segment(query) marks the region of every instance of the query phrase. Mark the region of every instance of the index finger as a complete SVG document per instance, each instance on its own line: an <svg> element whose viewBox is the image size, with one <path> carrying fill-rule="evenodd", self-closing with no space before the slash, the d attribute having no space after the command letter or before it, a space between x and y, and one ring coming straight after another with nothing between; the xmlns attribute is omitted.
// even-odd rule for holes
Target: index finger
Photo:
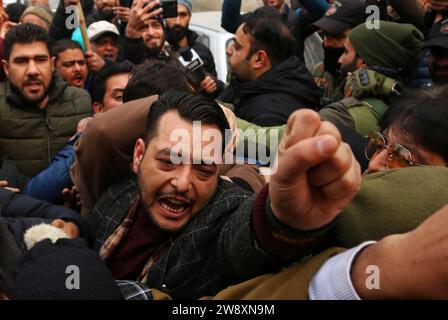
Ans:
<svg viewBox="0 0 448 320"><path fill-rule="evenodd" d="M157 5L160 5L160 1L158 0L152 0L151 2L147 2L146 0L147 5L145 6L143 10L144 14L150 13ZM161 8L160 8L155 11L157 11L161 10Z"/></svg>
<svg viewBox="0 0 448 320"><path fill-rule="evenodd" d="M143 8L144 3L146 3L146 0L134 0L132 4L132 7L130 8L134 8L139 9Z"/></svg>

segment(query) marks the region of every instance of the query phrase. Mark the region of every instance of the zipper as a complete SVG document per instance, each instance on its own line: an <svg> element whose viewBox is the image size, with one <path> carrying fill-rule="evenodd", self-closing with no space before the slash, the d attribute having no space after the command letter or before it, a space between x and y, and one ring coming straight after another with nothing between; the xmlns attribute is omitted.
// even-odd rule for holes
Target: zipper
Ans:
<svg viewBox="0 0 448 320"><path fill-rule="evenodd" d="M53 130L53 128L49 120L46 109L47 108L43 109L43 113L44 121L46 125L48 133L47 138L47 148L48 164L50 164L52 159L51 154L51 134Z"/></svg>

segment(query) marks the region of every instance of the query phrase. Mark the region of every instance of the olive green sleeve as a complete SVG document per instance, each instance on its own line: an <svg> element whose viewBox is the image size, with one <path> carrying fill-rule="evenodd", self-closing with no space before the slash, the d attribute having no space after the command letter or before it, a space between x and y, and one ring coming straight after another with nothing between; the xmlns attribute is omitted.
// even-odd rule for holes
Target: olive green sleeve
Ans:
<svg viewBox="0 0 448 320"><path fill-rule="evenodd" d="M240 132L240 137L249 142L266 144L270 149L271 144L275 144L277 146L280 142L286 125L279 126L265 127L261 127L249 122L239 118L237 118L237 125ZM259 137L263 136L266 135L266 141L259 141ZM271 139L275 139L272 142Z"/></svg>

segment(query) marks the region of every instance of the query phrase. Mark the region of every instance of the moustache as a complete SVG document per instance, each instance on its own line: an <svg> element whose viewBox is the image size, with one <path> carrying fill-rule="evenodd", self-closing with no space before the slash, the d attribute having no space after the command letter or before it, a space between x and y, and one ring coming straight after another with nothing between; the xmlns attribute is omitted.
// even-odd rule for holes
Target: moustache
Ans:
<svg viewBox="0 0 448 320"><path fill-rule="evenodd" d="M439 72L448 72L448 66L444 65L443 66L439 65L433 65L432 67L434 71Z"/></svg>
<svg viewBox="0 0 448 320"><path fill-rule="evenodd" d="M74 73L73 76L73 78L83 78L83 74L81 73Z"/></svg>
<svg viewBox="0 0 448 320"><path fill-rule="evenodd" d="M160 38L161 37L150 36L152 35L147 35L144 37L145 41L150 40L159 40Z"/></svg>
<svg viewBox="0 0 448 320"><path fill-rule="evenodd" d="M41 79L33 78L29 78L24 81L24 85L35 84L45 85L44 84L44 83Z"/></svg>
<svg viewBox="0 0 448 320"><path fill-rule="evenodd" d="M180 201L184 202L189 205L191 205L194 201L195 200L190 197L185 196L185 194L174 191L173 192L169 192L157 195L157 199L162 200L168 198L173 198Z"/></svg>

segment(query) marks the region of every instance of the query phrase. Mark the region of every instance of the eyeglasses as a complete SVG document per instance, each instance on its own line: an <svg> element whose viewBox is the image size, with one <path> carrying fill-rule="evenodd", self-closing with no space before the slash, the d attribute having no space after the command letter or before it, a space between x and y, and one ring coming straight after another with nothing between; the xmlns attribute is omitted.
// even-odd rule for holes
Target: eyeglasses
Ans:
<svg viewBox="0 0 448 320"><path fill-rule="evenodd" d="M415 163L412 159L412 155L410 151L401 145L397 143L389 141L388 137L378 132L375 132L365 138L369 141L365 149L365 154L367 159L371 160L375 154L380 153L386 149L387 151L387 169L401 168L411 166L424 166Z"/></svg>

